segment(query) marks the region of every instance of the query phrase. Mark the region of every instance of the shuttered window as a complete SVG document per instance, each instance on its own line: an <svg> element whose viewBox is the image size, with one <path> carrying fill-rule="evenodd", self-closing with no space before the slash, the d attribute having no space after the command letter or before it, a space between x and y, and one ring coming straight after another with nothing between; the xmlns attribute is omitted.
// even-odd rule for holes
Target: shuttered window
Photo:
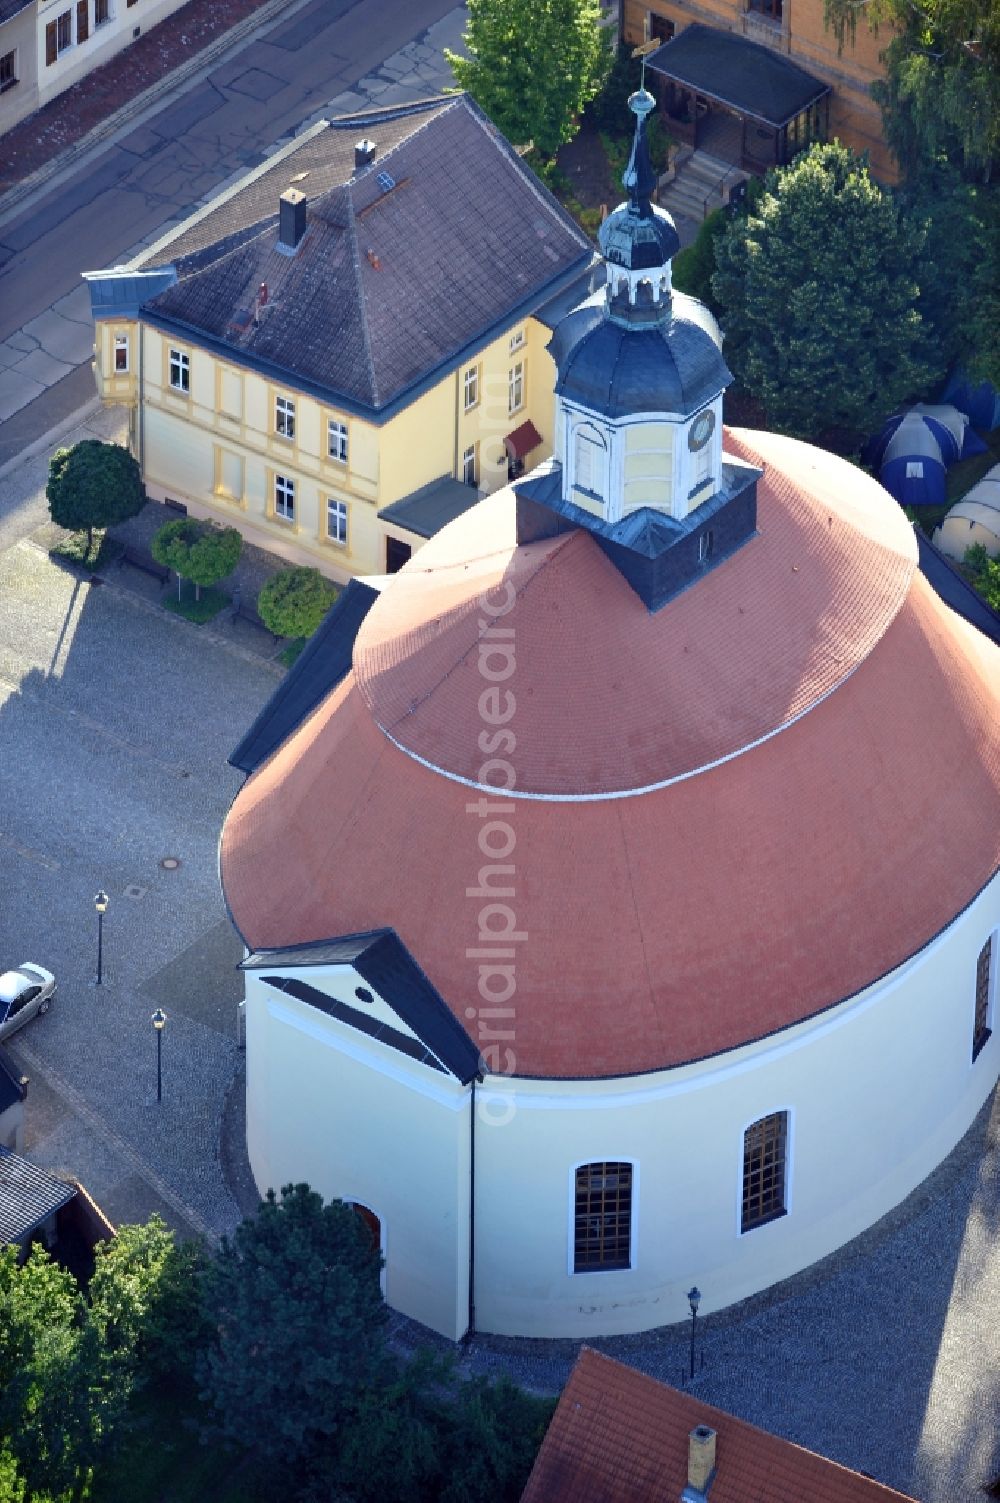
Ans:
<svg viewBox="0 0 1000 1503"><path fill-rule="evenodd" d="M76 13L77 18L76 22L77 42L84 42L89 36L89 0L77 0Z"/></svg>
<svg viewBox="0 0 1000 1503"><path fill-rule="evenodd" d="M45 53L46 65L51 65L56 62L58 53L56 23L52 21L45 26Z"/></svg>

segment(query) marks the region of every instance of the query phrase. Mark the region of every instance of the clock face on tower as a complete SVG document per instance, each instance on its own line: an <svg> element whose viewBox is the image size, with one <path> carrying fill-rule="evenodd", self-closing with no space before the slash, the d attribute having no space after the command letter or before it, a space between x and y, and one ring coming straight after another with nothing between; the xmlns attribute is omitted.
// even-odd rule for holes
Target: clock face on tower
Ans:
<svg viewBox="0 0 1000 1503"><path fill-rule="evenodd" d="M715 412L711 409L706 409L693 420L688 433L688 447L693 453L701 450L707 443L711 437L715 426Z"/></svg>

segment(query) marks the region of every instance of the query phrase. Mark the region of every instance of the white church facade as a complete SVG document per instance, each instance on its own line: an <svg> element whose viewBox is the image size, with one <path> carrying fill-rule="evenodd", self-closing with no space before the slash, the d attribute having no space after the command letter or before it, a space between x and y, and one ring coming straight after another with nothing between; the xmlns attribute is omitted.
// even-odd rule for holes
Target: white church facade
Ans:
<svg viewBox="0 0 1000 1503"><path fill-rule="evenodd" d="M506 1335L586 1337L646 1330L684 1318L693 1283L711 1312L797 1273L869 1227L919 1185L967 1132L1000 1074L996 1020L1000 937L1000 653L926 584L906 517L874 481L831 454L763 432L723 431L721 397L729 379L711 316L669 286L677 233L651 199L642 92L625 202L601 227L608 286L565 315L550 344L557 371L555 458L454 520L382 588L353 581L232 758L249 775L223 828L219 870L230 914L246 946L247 1141L259 1189L299 1181L358 1206L381 1245L387 1303L453 1340L471 1328Z"/></svg>

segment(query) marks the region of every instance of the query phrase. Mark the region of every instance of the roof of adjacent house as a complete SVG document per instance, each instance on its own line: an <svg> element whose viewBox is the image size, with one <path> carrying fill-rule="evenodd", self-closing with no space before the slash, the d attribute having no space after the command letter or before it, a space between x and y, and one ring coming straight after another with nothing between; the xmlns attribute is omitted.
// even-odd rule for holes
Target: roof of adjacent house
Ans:
<svg viewBox="0 0 1000 1503"><path fill-rule="evenodd" d="M1000 866L1000 661L994 645L943 604L916 567L916 545L903 513L875 482L833 455L772 434L730 432L725 447L766 471L758 484L758 537L652 616L589 534L581 529L518 546L512 494L499 492L447 527L389 581L355 637L352 669L244 785L225 822L219 858L224 891L236 925L251 947L279 947L390 925L460 1022L477 986L475 907L454 897L481 885L477 809L483 782L514 808L517 927L532 939L517 950L517 1075L547 1078L606 1078L669 1068L772 1035L855 995L918 953L976 897ZM482 599L511 602L501 625L513 632L513 669L507 678L501 637L482 677ZM516 700L516 751L482 750L483 713L503 717L508 690ZM502 765L483 770L488 756L508 756L517 781L508 799Z"/></svg>
<svg viewBox="0 0 1000 1503"><path fill-rule="evenodd" d="M33 0L0 0L0 24L10 20L33 3Z"/></svg>
<svg viewBox="0 0 1000 1503"><path fill-rule="evenodd" d="M689 1435L697 1426L707 1426L716 1436L716 1468L706 1496L708 1503L860 1503L914 1503L908 1496L776 1435L766 1432L585 1346L579 1356L553 1415L520 1503L679 1503L688 1481Z"/></svg>
<svg viewBox="0 0 1000 1503"><path fill-rule="evenodd" d="M42 1169L0 1145L0 1243L18 1243L28 1236L54 1212L74 1198L77 1192L76 1187Z"/></svg>
<svg viewBox="0 0 1000 1503"><path fill-rule="evenodd" d="M16 1103L23 1099L21 1087L21 1072L7 1051L0 1047L0 1114Z"/></svg>
<svg viewBox="0 0 1000 1503"><path fill-rule="evenodd" d="M645 60L650 71L776 127L786 124L810 105L831 92L830 87L774 50L750 41L743 36L698 23L686 27Z"/></svg>
<svg viewBox="0 0 1000 1503"><path fill-rule="evenodd" d="M141 257L140 267L174 265L179 281L144 304L144 319L349 410L382 420L456 362L574 281L593 256L593 245L467 94L326 121ZM306 195L307 231L293 255L279 244L279 196L290 186ZM374 140L377 151L371 165L355 168L354 144L363 136ZM267 286L267 304L257 305L260 286Z"/></svg>
<svg viewBox="0 0 1000 1503"><path fill-rule="evenodd" d="M476 505L479 499L477 489L449 475L439 478L380 510L377 514L379 518L424 538L430 538L445 525Z"/></svg>

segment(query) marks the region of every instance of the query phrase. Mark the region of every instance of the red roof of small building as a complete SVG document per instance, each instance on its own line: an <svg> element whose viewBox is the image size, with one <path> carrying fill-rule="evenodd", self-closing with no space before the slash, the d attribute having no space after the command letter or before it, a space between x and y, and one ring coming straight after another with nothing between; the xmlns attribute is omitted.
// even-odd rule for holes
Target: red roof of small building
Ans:
<svg viewBox="0 0 1000 1503"><path fill-rule="evenodd" d="M583 1349L563 1391L520 1503L679 1503L688 1479L688 1437L695 1427L703 1424L716 1432L716 1469L708 1493L708 1503L914 1503L907 1496L784 1439L757 1428L588 1348Z"/></svg>
<svg viewBox="0 0 1000 1503"><path fill-rule="evenodd" d="M772 451L761 537L651 617L586 534L576 533L516 550L507 567L523 588L505 621L515 631L515 769L567 789L604 786L620 766L623 784L702 766L756 731L759 743L693 775L640 794L569 801L489 795L514 837L510 854L485 855L478 791L429 765L467 772L482 760L482 721L465 712L448 665L474 709L485 684L456 652L469 628L469 582L495 578L495 547L476 555L475 516L504 503L489 499L459 521L466 562L457 560L448 537L433 540L390 584L370 613L355 653L355 669L250 779L234 803L222 836L220 869L233 920L252 949L268 949L391 925L462 1023L478 1000L482 868L508 861L516 926L514 1074L539 1077L607 1077L656 1070L715 1054L785 1028L856 993L919 951L973 899L1000 866L1000 651L939 601L899 543L895 505L877 489L869 498L892 517L846 524L858 505L815 495L816 452L780 441ZM820 524L801 524L795 549L781 511L819 510ZM734 676L719 643L739 652L742 628L757 646ZM860 472L836 463L837 484L871 494ZM726 587L755 555L760 569L743 581L734 610ZM422 690L440 707L422 719ZM772 543L787 568L767 562Z"/></svg>

